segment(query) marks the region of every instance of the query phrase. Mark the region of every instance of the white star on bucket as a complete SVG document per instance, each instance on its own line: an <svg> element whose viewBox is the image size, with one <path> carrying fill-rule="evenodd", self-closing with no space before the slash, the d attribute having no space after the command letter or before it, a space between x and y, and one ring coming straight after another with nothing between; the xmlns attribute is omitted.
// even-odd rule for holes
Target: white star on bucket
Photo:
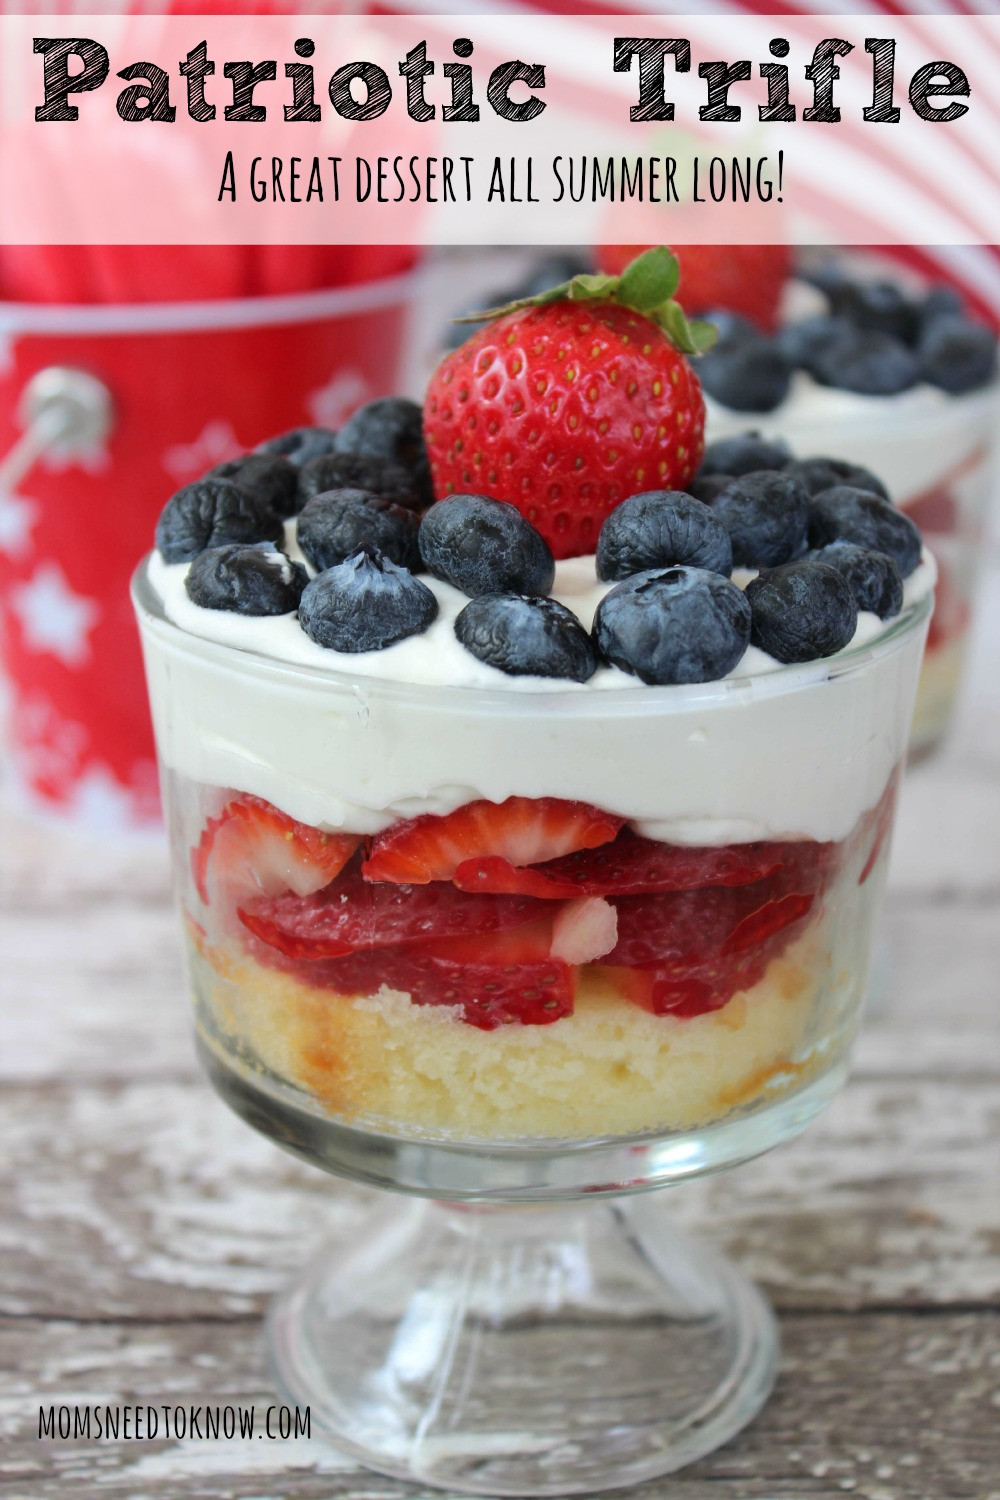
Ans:
<svg viewBox="0 0 1000 1500"><path fill-rule="evenodd" d="M71 818L82 825L96 830L119 831L130 827L134 821L134 808L130 794L105 766L94 764L82 775L75 785L68 809Z"/></svg>
<svg viewBox="0 0 1000 1500"><path fill-rule="evenodd" d="M369 384L364 374L355 368L336 371L326 385L313 392L307 397L306 405L314 422L321 427L338 428L369 396Z"/></svg>
<svg viewBox="0 0 1000 1500"><path fill-rule="evenodd" d="M39 514L39 507L35 502L15 495L0 493L0 551L13 558L23 557L30 549L31 532Z"/></svg>
<svg viewBox="0 0 1000 1500"><path fill-rule="evenodd" d="M100 608L96 602L73 592L57 563L46 563L39 566L29 581L12 589L10 595L10 607L20 620L26 643L36 653L54 655L71 667L82 665L90 656L89 634L100 616Z"/></svg>
<svg viewBox="0 0 1000 1500"><path fill-rule="evenodd" d="M241 456L245 450L228 421L213 420L206 423L196 438L190 443L181 443L168 447L162 455L161 462L163 469L175 480L182 483L191 480L215 465Z"/></svg>

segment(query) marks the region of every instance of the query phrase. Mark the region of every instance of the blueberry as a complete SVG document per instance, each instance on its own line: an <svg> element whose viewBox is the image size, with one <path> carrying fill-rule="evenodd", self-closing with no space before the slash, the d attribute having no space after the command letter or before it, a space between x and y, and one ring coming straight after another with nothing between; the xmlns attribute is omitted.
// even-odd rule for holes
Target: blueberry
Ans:
<svg viewBox="0 0 1000 1500"><path fill-rule="evenodd" d="M599 651L607 661L647 683L661 685L712 681L723 677L739 663L750 640L750 608L741 590L717 573L685 567L643 572L618 584L602 599L595 616L594 635Z"/></svg>
<svg viewBox="0 0 1000 1500"><path fill-rule="evenodd" d="M398 566L419 572L418 523L414 512L394 504L386 498L355 489L341 489L318 494L310 500L299 515L297 527L298 542L307 559L318 572L333 567L361 549L376 549Z"/></svg>
<svg viewBox="0 0 1000 1500"><path fill-rule="evenodd" d="M712 502L712 512L730 534L734 566L771 567L790 561L805 549L809 518L809 496L803 485L785 472L764 470L735 478Z"/></svg>
<svg viewBox="0 0 1000 1500"><path fill-rule="evenodd" d="M706 504L684 493L673 491L650 491L631 496L615 508L607 517L600 532L596 553L597 575L602 580L618 580L649 569L686 565L729 576L732 570L732 549L728 533Z"/></svg>
<svg viewBox="0 0 1000 1500"><path fill-rule="evenodd" d="M733 344L743 342L754 341L760 338L760 331L751 320L729 309L716 307L701 311L699 316L709 322L715 327L717 334L717 343Z"/></svg>
<svg viewBox="0 0 1000 1500"><path fill-rule="evenodd" d="M962 394L989 383L997 373L997 337L989 328L959 315L942 315L925 327L917 350L921 375L925 380L950 394Z"/></svg>
<svg viewBox="0 0 1000 1500"><path fill-rule="evenodd" d="M205 549L229 543L276 542L283 540L284 530L282 521L258 495L243 489L230 480L209 478L196 481L181 488L169 500L158 520L155 535L156 546L167 563L189 562Z"/></svg>
<svg viewBox="0 0 1000 1500"><path fill-rule="evenodd" d="M436 502L421 518L418 545L425 565L430 572L473 598L490 593L548 594L553 584L555 571L554 557L546 541L512 504L477 495L458 495Z"/></svg>
<svg viewBox="0 0 1000 1500"><path fill-rule="evenodd" d="M851 486L835 486L811 497L809 520L809 542L811 547L819 548L838 541L846 541L891 556L905 579L918 566L921 554L921 534L912 520L883 498Z"/></svg>
<svg viewBox="0 0 1000 1500"><path fill-rule="evenodd" d="M803 560L823 563L836 568L849 585L858 610L875 613L882 619L892 618L901 611L903 600L903 581L898 567L894 560L886 554L841 541L809 553Z"/></svg>
<svg viewBox="0 0 1000 1500"><path fill-rule="evenodd" d="M823 563L802 560L763 572L748 584L745 592L752 614L751 642L782 663L800 663L831 655L848 644L854 634L857 623L857 609L850 586L837 569Z"/></svg>
<svg viewBox="0 0 1000 1500"><path fill-rule="evenodd" d="M332 453L309 460L300 468L298 482L298 504L300 509L317 494L347 488L364 490L415 511L423 509L424 499L419 485L413 475L399 465L371 455L340 453Z"/></svg>
<svg viewBox="0 0 1000 1500"><path fill-rule="evenodd" d="M399 465L410 474L421 497L422 504L431 504L433 496L429 465L423 433L423 409L416 403L405 398L391 397L372 401L358 409L341 429L337 437L337 451L378 457Z"/></svg>
<svg viewBox="0 0 1000 1500"><path fill-rule="evenodd" d="M383 649L395 642L425 631L438 614L438 602L429 588L409 572L376 551L360 551L315 577L304 590L299 607L299 623L308 636L323 646L341 652L356 653Z"/></svg>
<svg viewBox="0 0 1000 1500"><path fill-rule="evenodd" d="M511 676L529 675L586 682L596 670L597 660L591 639L575 615L567 608L551 598L507 593L499 593L475 598L460 611L454 626L456 637L473 656Z"/></svg>
<svg viewBox="0 0 1000 1500"><path fill-rule="evenodd" d="M755 430L711 443L706 447L698 477L721 474L737 477L763 469L774 470L784 469L791 461L791 452L782 440L766 438Z"/></svg>
<svg viewBox="0 0 1000 1500"><path fill-rule="evenodd" d="M886 333L861 329L842 322L833 335L813 349L804 364L818 383L864 395L881 396L897 394L914 386L921 377L916 355L903 342Z"/></svg>
<svg viewBox="0 0 1000 1500"><path fill-rule="evenodd" d="M792 366L809 369L817 351L834 339L848 326L845 322L824 314L797 320L788 324L778 332L777 341L779 348Z"/></svg>
<svg viewBox="0 0 1000 1500"><path fill-rule="evenodd" d="M572 279L579 274L588 273L593 269L589 257L569 252L558 252L542 257L517 284L514 300L518 297L535 296ZM503 304L491 303L484 304L489 307Z"/></svg>
<svg viewBox="0 0 1000 1500"><path fill-rule="evenodd" d="M920 313L918 304L896 284L888 281L859 282L846 279L831 287L828 293L833 315L845 317L859 329L888 335L907 344L914 343L919 330Z"/></svg>
<svg viewBox="0 0 1000 1500"><path fill-rule="evenodd" d="M821 456L791 462L785 472L799 481L811 496L831 487L846 485L871 492L889 500L888 491L882 481L868 469L839 459Z"/></svg>
<svg viewBox="0 0 1000 1500"><path fill-rule="evenodd" d="M829 299L833 298L841 286L850 279L848 272L842 260L834 256L829 256L821 260L807 261L798 267L797 274L798 278L807 284L815 287Z"/></svg>
<svg viewBox="0 0 1000 1500"><path fill-rule="evenodd" d="M251 453L215 466L203 477L228 479L262 499L278 516L287 517L293 515L297 509L297 470L288 460L280 456Z"/></svg>
<svg viewBox="0 0 1000 1500"><path fill-rule="evenodd" d="M337 435L335 431L318 427L299 427L280 434L257 445L256 453L284 457L296 468L315 458L334 451Z"/></svg>
<svg viewBox="0 0 1000 1500"><path fill-rule="evenodd" d="M773 411L787 396L791 378L791 366L774 339L759 338L736 342L722 341L697 361L697 372L701 383L707 393L720 404L732 410L763 413Z"/></svg>
<svg viewBox="0 0 1000 1500"><path fill-rule="evenodd" d="M204 608L230 611L249 616L281 615L296 610L309 577L304 568L291 560L270 543L228 545L206 549L193 560L185 580L186 591L194 603Z"/></svg>
<svg viewBox="0 0 1000 1500"><path fill-rule="evenodd" d="M953 288L942 283L931 288L924 298L920 308L921 332L925 331L930 324L941 316L964 315L965 306L962 296Z"/></svg>
<svg viewBox="0 0 1000 1500"><path fill-rule="evenodd" d="M734 476L720 473L707 475L699 473L693 480L689 482L687 493L706 504L711 506L716 496L732 482Z"/></svg>

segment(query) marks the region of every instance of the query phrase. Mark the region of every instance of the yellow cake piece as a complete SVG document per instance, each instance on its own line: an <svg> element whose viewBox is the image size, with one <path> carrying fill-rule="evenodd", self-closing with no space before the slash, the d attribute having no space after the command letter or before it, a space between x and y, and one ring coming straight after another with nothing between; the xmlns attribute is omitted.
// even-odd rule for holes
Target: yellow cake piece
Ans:
<svg viewBox="0 0 1000 1500"><path fill-rule="evenodd" d="M585 1138L700 1126L751 1103L759 1094L775 1097L800 1084L820 1066L811 1055L810 1020L824 967L815 924L770 965L762 980L718 1011L691 1018L651 1015L623 998L599 967L581 969L575 1013L547 1026L508 1025L488 1033L462 1022L454 1009L414 1005L406 994L384 988L374 997L345 997L311 987L230 951L203 948L194 960L201 1000L215 1029L239 1046L241 1055L309 1094L327 1113L351 1123L469 1140Z"/></svg>

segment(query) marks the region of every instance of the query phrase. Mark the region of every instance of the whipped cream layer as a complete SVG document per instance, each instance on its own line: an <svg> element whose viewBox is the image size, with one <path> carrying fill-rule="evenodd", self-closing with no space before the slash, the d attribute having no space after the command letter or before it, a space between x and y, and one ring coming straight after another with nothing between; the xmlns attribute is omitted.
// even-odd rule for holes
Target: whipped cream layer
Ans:
<svg viewBox="0 0 1000 1500"><path fill-rule="evenodd" d="M620 814L648 837L690 844L719 844L783 837L842 838L878 799L906 744L923 634L915 629L855 668L849 653L877 641L894 625L862 613L852 645L836 658L787 668L753 647L723 682L686 687L646 687L618 669L602 667L587 684L508 676L467 654L454 636L453 619L467 601L457 590L428 577L441 609L428 631L381 651L349 655L327 651L305 636L293 615L257 619L195 607L184 591L186 568L152 557L146 567L150 600L139 597L148 677L160 756L168 768L208 785L254 793L310 825L369 834L416 813L448 813L471 799L551 796L578 799ZM590 557L559 563L553 593L589 626L603 592ZM927 554L906 583L904 613L931 593L936 571Z"/></svg>

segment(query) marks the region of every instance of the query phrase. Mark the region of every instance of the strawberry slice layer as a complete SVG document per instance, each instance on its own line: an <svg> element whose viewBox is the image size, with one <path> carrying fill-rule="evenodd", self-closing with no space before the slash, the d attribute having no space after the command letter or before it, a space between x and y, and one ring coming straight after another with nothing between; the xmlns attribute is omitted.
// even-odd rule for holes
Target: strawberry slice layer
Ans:
<svg viewBox="0 0 1000 1500"><path fill-rule="evenodd" d="M784 948L793 933L790 928L774 933L748 952L724 955L699 963L669 962L641 967L607 967L603 972L612 977L624 994L634 1003L654 1014L690 1018L723 1008L737 993L750 989L762 979L770 963Z"/></svg>
<svg viewBox="0 0 1000 1500"><path fill-rule="evenodd" d="M570 899L580 896L626 896L688 890L716 886L738 886L755 882L778 871L802 846L794 843L761 842L714 847L691 847L650 840L623 828L612 841L525 869L496 855L464 860L454 872L454 882L464 891L530 895L545 899Z"/></svg>
<svg viewBox="0 0 1000 1500"><path fill-rule="evenodd" d="M289 893L239 910L240 920L254 935L289 958L306 960L341 957L360 950L426 942L484 933L520 926L548 910L532 898L464 894L449 883L439 881L429 885L375 884L366 880L354 866L333 883L317 893L302 897Z"/></svg>
<svg viewBox="0 0 1000 1500"><path fill-rule="evenodd" d="M498 857L514 867L537 864L584 849L591 849L615 838L625 820L580 802L545 797L536 799L515 796L498 803L483 800L472 802L445 816L423 815L396 825L376 837L361 871L369 881L420 884L452 878L460 864L489 856Z"/></svg>
<svg viewBox="0 0 1000 1500"><path fill-rule="evenodd" d="M316 892L337 877L361 841L358 835L329 834L293 819L264 800L246 794L229 802L218 817L208 820L192 856L192 873L198 893L205 904L231 910L253 899L291 891L300 896Z"/></svg>
<svg viewBox="0 0 1000 1500"><path fill-rule="evenodd" d="M609 963L639 966L673 963L688 968L739 955L807 916L816 897L812 891L782 891L766 880L751 887L713 889L624 899L616 902L618 914L618 942L608 957Z"/></svg>
<svg viewBox="0 0 1000 1500"><path fill-rule="evenodd" d="M407 947L372 950L308 965L307 982L346 995L374 995L383 985L407 993L414 1004L460 1007L463 1021L482 1030L494 1030L507 1024L548 1025L574 1012L574 977L570 965L550 957L551 927L548 922L534 922L513 930L475 938L460 938Z"/></svg>
<svg viewBox="0 0 1000 1500"><path fill-rule="evenodd" d="M863 817L854 837L863 841L870 837L869 851L858 879L858 885L864 885L877 865L879 857L892 833L900 775L898 767L891 775L879 803Z"/></svg>

